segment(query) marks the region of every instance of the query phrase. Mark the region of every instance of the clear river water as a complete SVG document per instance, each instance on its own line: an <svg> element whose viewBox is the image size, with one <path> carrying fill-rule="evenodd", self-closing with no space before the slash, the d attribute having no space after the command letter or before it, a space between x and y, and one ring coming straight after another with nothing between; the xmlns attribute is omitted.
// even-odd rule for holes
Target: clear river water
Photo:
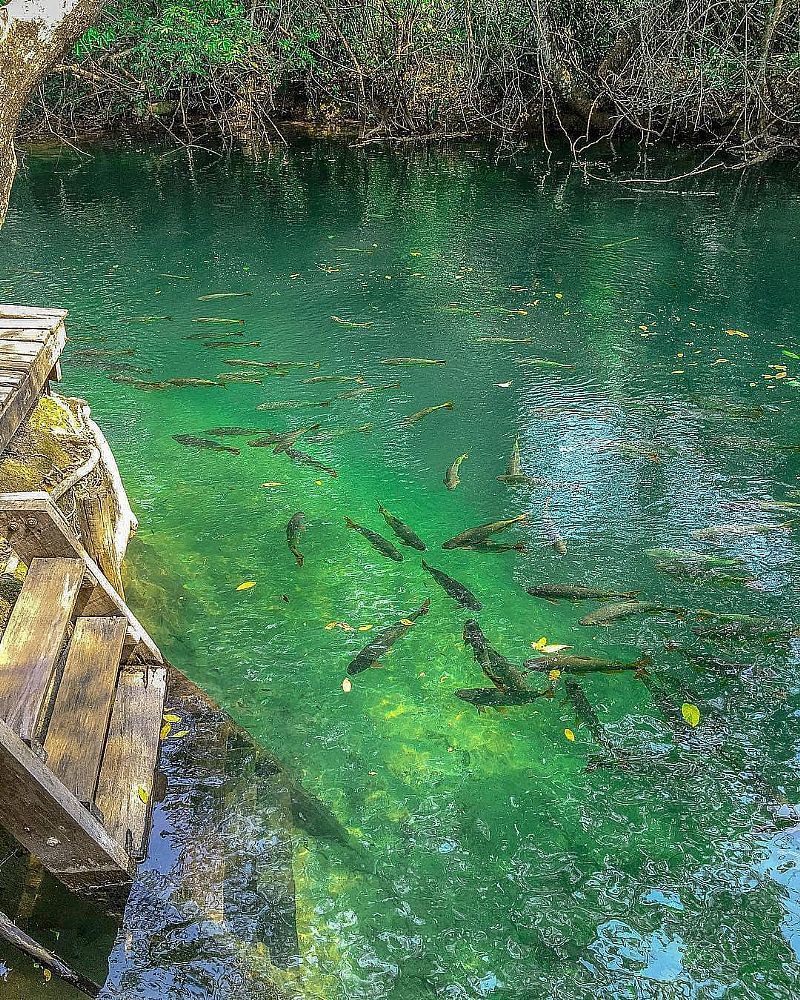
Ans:
<svg viewBox="0 0 800 1000"><path fill-rule="evenodd" d="M678 194L600 182L534 151L498 161L486 148L391 150L300 138L263 161L134 145L29 152L0 241L0 300L70 309L62 391L86 398L112 445L141 527L130 549L129 602L172 660L263 743L348 832L348 847L296 829L291 834L298 956L275 976L287 994L331 1000L453 1000L794 998L800 993L800 681L798 519L800 508L800 188L787 169L703 175ZM81 968L104 981L113 948L108 997L148 1000L231 996L208 971L202 921L175 922L140 950L50 885L29 925ZM546 644L571 655L644 663L644 670L531 673L526 684L551 696L480 710L454 692L494 686L461 634L474 617L492 648L519 667ZM560 584L633 592L658 608L596 624L578 622L608 601L548 600L525 591ZM0 952L0 996L66 998L74 995L13 954ZM347 664L377 633L414 614L427 599L431 605L369 669L348 675ZM524 516L491 540L523 549L442 549L441 543L470 526ZM482 609L462 607L422 566L422 558L472 591ZM379 503L415 530L427 552L403 545L378 510ZM383 556L345 518L391 539L403 561ZM250 442L304 428L290 456ZM287 523L303 513L298 562L287 544ZM518 438L522 481L502 482ZM157 810L154 852L173 834ZM445 488L445 470L464 453L455 489ZM269 872L269 843L255 860ZM409 414L450 403L411 423Z"/></svg>

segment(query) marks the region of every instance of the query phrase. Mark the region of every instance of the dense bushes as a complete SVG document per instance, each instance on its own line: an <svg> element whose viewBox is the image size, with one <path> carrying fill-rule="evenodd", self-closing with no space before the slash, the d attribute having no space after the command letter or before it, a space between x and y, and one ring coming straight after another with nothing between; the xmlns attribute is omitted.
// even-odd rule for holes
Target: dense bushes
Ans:
<svg viewBox="0 0 800 1000"><path fill-rule="evenodd" d="M377 135L492 133L508 137L532 127L566 133L577 150L605 132L634 131L647 142L672 133L716 136L727 145L748 153L796 143L800 132L800 8L787 0L731 0L713 5L704 0L464 0L217 0L162 4L152 0L116 0L101 23L84 36L71 59L46 83L33 107L29 128L46 116L51 124L106 127L122 121L157 122L171 130L203 131L205 126L228 135L268 134L278 118L301 117Z"/></svg>

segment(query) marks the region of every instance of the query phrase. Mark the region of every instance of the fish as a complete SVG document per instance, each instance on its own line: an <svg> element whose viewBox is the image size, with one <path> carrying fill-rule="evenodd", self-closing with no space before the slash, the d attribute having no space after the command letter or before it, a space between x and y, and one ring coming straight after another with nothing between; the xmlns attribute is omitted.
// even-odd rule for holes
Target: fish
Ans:
<svg viewBox="0 0 800 1000"><path fill-rule="evenodd" d="M222 384L233 382L254 384L263 385L263 380L252 376L241 373L231 373L225 372L216 376L217 380Z"/></svg>
<svg viewBox="0 0 800 1000"><path fill-rule="evenodd" d="M572 369L577 366L573 363L561 363L546 359L535 357L531 358L524 358L516 360L516 364L521 365L536 365L560 368L563 369Z"/></svg>
<svg viewBox="0 0 800 1000"><path fill-rule="evenodd" d="M481 543L458 546L465 550L489 554L494 553L513 552L528 552L528 546L524 543L495 543L490 540Z"/></svg>
<svg viewBox="0 0 800 1000"><path fill-rule="evenodd" d="M270 434L274 433L270 429L233 426L225 426L213 428L203 432L213 437L220 436L244 436L256 434Z"/></svg>
<svg viewBox="0 0 800 1000"><path fill-rule="evenodd" d="M400 638L405 635L417 620L428 613L430 606L430 602L427 598L420 607L396 624L384 630L372 639L350 662L347 667L347 673L352 676L369 668L388 652L392 645Z"/></svg>
<svg viewBox="0 0 800 1000"><path fill-rule="evenodd" d="M630 591L624 592L574 584L543 584L526 588L527 593L533 596L553 600L563 599L576 601L585 600L634 600L640 591Z"/></svg>
<svg viewBox="0 0 800 1000"><path fill-rule="evenodd" d="M138 389L145 390L163 390L170 387L169 383L165 381L148 381L139 379L131 376L117 375L113 376L109 376L109 380L115 383L126 384Z"/></svg>
<svg viewBox="0 0 800 1000"><path fill-rule="evenodd" d="M248 297L252 296L253 292L221 292L219 293L211 293L198 296L198 301L209 301L229 298Z"/></svg>
<svg viewBox="0 0 800 1000"><path fill-rule="evenodd" d="M605 605L579 619L579 624L586 626L605 626L617 620L639 614L651 614L670 613L678 615L685 615L685 609L666 607L655 603L638 601L635 600Z"/></svg>
<svg viewBox="0 0 800 1000"><path fill-rule="evenodd" d="M255 433L261 433L264 435L255 440L247 442L249 447L273 447L285 440L287 433L278 433L269 429L262 431L255 430Z"/></svg>
<svg viewBox="0 0 800 1000"><path fill-rule="evenodd" d="M644 656L632 662L627 662L598 657L562 654L532 658L525 661L523 665L528 671L548 673L553 670L558 670L564 673L580 674L596 672L611 673L643 670L650 661L650 657Z"/></svg>
<svg viewBox="0 0 800 1000"><path fill-rule="evenodd" d="M287 448L284 453L293 461L304 464L324 472L333 478L337 478L338 474L337 470L322 463L306 453L292 448Z"/></svg>
<svg viewBox="0 0 800 1000"><path fill-rule="evenodd" d="M79 350L73 353L72 358L99 358L122 357L132 357L136 355L137 351L133 349L90 349L89 348Z"/></svg>
<svg viewBox="0 0 800 1000"><path fill-rule="evenodd" d="M541 523L545 535L548 541L557 554L563 557L567 552L567 544L561 535L550 514L547 504L542 513Z"/></svg>
<svg viewBox="0 0 800 1000"><path fill-rule="evenodd" d="M446 364L446 360L436 359L420 358L400 357L396 358L384 359L381 363L385 365L393 365L398 366L411 365L434 366L441 366Z"/></svg>
<svg viewBox="0 0 800 1000"><path fill-rule="evenodd" d="M501 690L528 690L528 685L525 676L519 669L496 650L489 646L485 636L477 622L473 619L469 619L465 624L463 630L463 643L471 647L475 658L485 675Z"/></svg>
<svg viewBox="0 0 800 1000"><path fill-rule="evenodd" d="M361 323L347 320L335 315L331 315L331 320L339 325L349 328L368 328L372 326L373 322L367 322Z"/></svg>
<svg viewBox="0 0 800 1000"><path fill-rule="evenodd" d="M173 435L173 440L180 444L191 447L203 448L219 452L225 452L236 455L240 454L239 449L221 444L215 441L190 435Z"/></svg>
<svg viewBox="0 0 800 1000"><path fill-rule="evenodd" d="M429 414L443 409L450 410L454 409L454 404L451 400L447 402L427 407L405 417L403 422L408 426L413 426Z"/></svg>
<svg viewBox="0 0 800 1000"><path fill-rule="evenodd" d="M419 551L426 551L427 548L425 544L411 528L398 518L390 513L383 505L379 503L378 510L397 537L405 544Z"/></svg>
<svg viewBox="0 0 800 1000"><path fill-rule="evenodd" d="M321 402L313 401L289 400L291 401L272 401L260 404L256 408L257 411L268 412L311 407L312 408L330 406L331 400L319 401Z"/></svg>
<svg viewBox="0 0 800 1000"><path fill-rule="evenodd" d="M515 439L510 458L504 475L496 478L502 482L516 482L523 478L528 478L522 476L521 463L521 456L519 440L518 434Z"/></svg>
<svg viewBox="0 0 800 1000"><path fill-rule="evenodd" d="M364 383L365 379L360 376L349 376L328 375L324 376L314 376L300 380L304 384L314 384L322 382L347 382Z"/></svg>
<svg viewBox="0 0 800 1000"><path fill-rule="evenodd" d="M173 378L166 381L167 385L175 387L220 387L225 388L218 381L201 378Z"/></svg>
<svg viewBox="0 0 800 1000"><path fill-rule="evenodd" d="M356 433L370 433L373 427L373 423L367 423L360 425L324 430L320 433L308 438L309 441L316 442L324 442L336 439L340 437Z"/></svg>
<svg viewBox="0 0 800 1000"><path fill-rule="evenodd" d="M401 382L394 382L370 386L365 386L351 390L347 390L337 394L335 398L340 399L356 399L375 392L400 388Z"/></svg>
<svg viewBox="0 0 800 1000"><path fill-rule="evenodd" d="M740 525L718 525L703 529L697 529L690 532L692 538L703 541L722 542L729 538L744 537L755 534L766 534L778 531L791 531L793 521L779 523Z"/></svg>
<svg viewBox="0 0 800 1000"><path fill-rule="evenodd" d="M542 697L549 697L552 691L548 688L542 691L528 690L513 690L505 691L495 688L472 688L470 689L459 689L454 693L457 698L476 706L479 710L483 708L502 708L523 705L531 703Z"/></svg>
<svg viewBox="0 0 800 1000"><path fill-rule="evenodd" d="M392 543L379 534L354 522L351 518L345 516L344 520L349 528L356 531L368 540L373 547L383 555L398 562L403 560L403 555Z"/></svg>
<svg viewBox="0 0 800 1000"><path fill-rule="evenodd" d="M448 490L454 490L460 482L459 472L461 464L469 457L467 452L458 456L447 469L443 480L445 485Z"/></svg>
<svg viewBox="0 0 800 1000"><path fill-rule="evenodd" d="M287 523L286 534L289 551L292 553L299 568L304 566L304 557L298 548L298 544L300 535L306 528L306 518L304 512L296 512Z"/></svg>
<svg viewBox="0 0 800 1000"><path fill-rule="evenodd" d="M232 358L230 359L225 359L225 364L232 366L261 368L266 369L280 369L288 367L303 367L320 368L320 362L285 362L269 361L267 362L249 359ZM238 346L237 343L231 346Z"/></svg>
<svg viewBox="0 0 800 1000"><path fill-rule="evenodd" d="M144 324L162 321L171 321L174 317L170 315L142 315L127 318L122 322L129 323L133 323Z"/></svg>
<svg viewBox="0 0 800 1000"><path fill-rule="evenodd" d="M201 330L201 331L183 338L183 340L188 341L202 340L210 335L209 331ZM225 336L229 338L239 338L244 336L244 332L239 330L226 333L224 332L218 332L217 336ZM236 344L229 342L229 347L237 346L238 340ZM240 323L234 320L233 323Z"/></svg>
<svg viewBox="0 0 800 1000"><path fill-rule="evenodd" d="M230 341L205 341L202 345L208 348L230 348L231 344ZM261 347L262 345L261 341L252 341L250 342L237 342L236 346L253 347Z"/></svg>
<svg viewBox="0 0 800 1000"><path fill-rule="evenodd" d="M513 524L525 521L528 516L527 512L514 517L484 524L464 530L443 543L442 548L449 549L479 544L486 541L493 534L503 531Z"/></svg>
<svg viewBox="0 0 800 1000"><path fill-rule="evenodd" d="M289 432L281 437L281 440L277 442L274 450L274 454L279 454L289 449L303 436L309 432L319 428L320 424L314 424L310 426L302 428Z"/></svg>
<svg viewBox="0 0 800 1000"><path fill-rule="evenodd" d="M431 566L423 559L421 563L423 567L452 599L456 600L462 606L476 612L482 610L483 605L474 594L463 585L445 573Z"/></svg>
<svg viewBox="0 0 800 1000"><path fill-rule="evenodd" d="M192 319L192 322L197 323L228 325L244 325L245 321L241 319L221 317L204 317L196 317Z"/></svg>

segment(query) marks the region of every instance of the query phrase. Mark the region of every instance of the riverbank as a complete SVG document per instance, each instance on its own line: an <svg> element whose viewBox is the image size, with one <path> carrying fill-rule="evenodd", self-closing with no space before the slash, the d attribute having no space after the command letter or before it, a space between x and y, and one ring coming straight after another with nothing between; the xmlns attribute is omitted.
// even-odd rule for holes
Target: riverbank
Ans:
<svg viewBox="0 0 800 1000"><path fill-rule="evenodd" d="M646 146L678 139L714 147L742 161L797 150L800 119L800 79L797 62L798 9L777 0L759 5L743 0L710 11L694 0L678 19L666 9L645 11L631 0L618 0L603 11L555 5L531 15L511 0L455 5L438 0L426 6L330 3L310 9L288 5L280 9L208 0L194 7L121 4L112 6L47 80L29 105L23 128L25 137L103 130L153 130L202 143L214 137L239 142L278 141L287 120L369 140L380 138L490 137L510 144L532 134L551 143L567 140L576 156L587 152L600 137L635 138Z"/></svg>

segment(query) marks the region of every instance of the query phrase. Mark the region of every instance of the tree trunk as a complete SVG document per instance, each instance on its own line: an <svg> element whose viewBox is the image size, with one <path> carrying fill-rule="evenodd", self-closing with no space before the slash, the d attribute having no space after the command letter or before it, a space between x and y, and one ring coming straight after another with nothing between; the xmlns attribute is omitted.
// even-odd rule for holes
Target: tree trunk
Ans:
<svg viewBox="0 0 800 1000"><path fill-rule="evenodd" d="M14 137L21 113L32 91L50 68L94 21L103 7L105 0L12 0L0 13L0 226L5 219L11 187L16 169Z"/></svg>

